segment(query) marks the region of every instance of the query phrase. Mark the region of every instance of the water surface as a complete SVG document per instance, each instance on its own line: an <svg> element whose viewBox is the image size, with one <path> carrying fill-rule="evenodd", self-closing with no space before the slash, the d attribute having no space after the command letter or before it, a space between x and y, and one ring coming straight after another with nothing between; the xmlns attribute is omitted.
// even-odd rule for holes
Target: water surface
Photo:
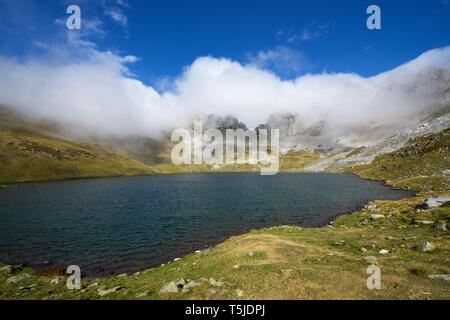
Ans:
<svg viewBox="0 0 450 320"><path fill-rule="evenodd" d="M377 182L362 180L353 175L320 173L310 174L281 174L270 176L248 173L189 174L110 178L27 184L12 186L0 191L0 261L11 263L24 263L37 268L74 264L79 265L85 275L104 275L112 273L131 272L159 265L182 255L217 243L232 235L236 235L252 229L287 224L306 226L322 226L338 214L354 210L371 200L380 199L400 199L410 194L405 191L393 190Z"/></svg>

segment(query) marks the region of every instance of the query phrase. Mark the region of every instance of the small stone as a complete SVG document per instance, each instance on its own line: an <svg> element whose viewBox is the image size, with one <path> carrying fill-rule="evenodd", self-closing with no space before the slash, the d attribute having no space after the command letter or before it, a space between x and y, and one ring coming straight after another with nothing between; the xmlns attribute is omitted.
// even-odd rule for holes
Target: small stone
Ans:
<svg viewBox="0 0 450 320"><path fill-rule="evenodd" d="M447 230L446 222L444 221L439 221L434 227L435 231L436 230L448 231Z"/></svg>
<svg viewBox="0 0 450 320"><path fill-rule="evenodd" d="M203 252L201 250L197 250L193 253L199 254Z"/></svg>
<svg viewBox="0 0 450 320"><path fill-rule="evenodd" d="M209 281L210 284L216 287L220 287L224 285L223 281L219 280L217 282L214 278L210 278Z"/></svg>
<svg viewBox="0 0 450 320"><path fill-rule="evenodd" d="M145 291L140 293L136 295L136 298L142 298L147 296L149 292L148 290Z"/></svg>
<svg viewBox="0 0 450 320"><path fill-rule="evenodd" d="M427 252L431 251L435 249L435 246L429 242L427 241L421 243L416 246L419 250L423 252Z"/></svg>
<svg viewBox="0 0 450 320"><path fill-rule="evenodd" d="M248 254L249 257L253 257L254 256L254 252L252 251L251 250Z"/></svg>
<svg viewBox="0 0 450 320"><path fill-rule="evenodd" d="M368 256L364 257L364 259L366 262L373 263L377 263L377 258L374 256Z"/></svg>
<svg viewBox="0 0 450 320"><path fill-rule="evenodd" d="M136 272L132 275L135 276L139 276L141 272L137 271L139 272Z"/></svg>
<svg viewBox="0 0 450 320"><path fill-rule="evenodd" d="M181 258L176 258L172 261L175 262L181 260Z"/></svg>
<svg viewBox="0 0 450 320"><path fill-rule="evenodd" d="M37 285L38 284L34 284L27 286L23 287L19 287L20 290L25 291L30 291L34 289Z"/></svg>
<svg viewBox="0 0 450 320"><path fill-rule="evenodd" d="M173 282L168 283L161 288L159 292L162 293L178 293L178 289L179 289L175 282L176 281L171 281Z"/></svg>
<svg viewBox="0 0 450 320"><path fill-rule="evenodd" d="M240 265L236 264L238 265L233 265L232 268L235 269L239 269L240 267Z"/></svg>
<svg viewBox="0 0 450 320"><path fill-rule="evenodd" d="M418 224L429 225L434 224L434 221L428 220L415 220L414 223Z"/></svg>
<svg viewBox="0 0 450 320"><path fill-rule="evenodd" d="M110 289L104 290L98 289L98 295L101 296L105 296L105 295L119 291L122 287L121 286L117 286L115 287Z"/></svg>
<svg viewBox="0 0 450 320"><path fill-rule="evenodd" d="M244 295L244 291L240 289L236 289L236 293L238 297L243 297Z"/></svg>
<svg viewBox="0 0 450 320"><path fill-rule="evenodd" d="M386 217L385 216L381 214L372 214L371 217L372 220L382 219Z"/></svg>
<svg viewBox="0 0 450 320"><path fill-rule="evenodd" d="M213 295L217 293L217 290L215 289L208 289L207 292L207 294L212 295Z"/></svg>
<svg viewBox="0 0 450 320"><path fill-rule="evenodd" d="M445 274L429 275L428 277L431 279L441 280L450 281L450 272L449 274Z"/></svg>
<svg viewBox="0 0 450 320"><path fill-rule="evenodd" d="M388 236L387 235L386 240L395 240L396 238L392 236Z"/></svg>
<svg viewBox="0 0 450 320"><path fill-rule="evenodd" d="M127 273L124 273L117 275L117 278L120 278L127 277Z"/></svg>
<svg viewBox="0 0 450 320"><path fill-rule="evenodd" d="M367 252L367 249L363 247L359 250L364 253Z"/></svg>
<svg viewBox="0 0 450 320"><path fill-rule="evenodd" d="M56 277L54 278L50 281L51 286L52 285L58 285L62 279L62 277Z"/></svg>
<svg viewBox="0 0 450 320"><path fill-rule="evenodd" d="M389 253L390 252L386 249L383 249L379 251L379 254L384 255Z"/></svg>
<svg viewBox="0 0 450 320"><path fill-rule="evenodd" d="M31 277L30 275L26 273L24 273L14 276L11 277L6 280L6 283L9 284L15 284L23 280Z"/></svg>
<svg viewBox="0 0 450 320"><path fill-rule="evenodd" d="M89 285L88 286L87 288L89 289L94 287L98 287L98 284L99 283L95 282Z"/></svg>

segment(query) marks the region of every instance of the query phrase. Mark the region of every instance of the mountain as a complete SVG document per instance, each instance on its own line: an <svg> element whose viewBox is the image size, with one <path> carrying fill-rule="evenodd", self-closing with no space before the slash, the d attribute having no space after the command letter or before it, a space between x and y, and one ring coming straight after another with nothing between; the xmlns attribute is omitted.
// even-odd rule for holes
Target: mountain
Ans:
<svg viewBox="0 0 450 320"><path fill-rule="evenodd" d="M70 179L80 178L149 174L156 173L155 169L132 158L127 155L115 152L105 146L89 143L78 142L69 140L59 135L54 125L48 123L36 121L29 121L23 116L3 106L0 110L0 183Z"/></svg>

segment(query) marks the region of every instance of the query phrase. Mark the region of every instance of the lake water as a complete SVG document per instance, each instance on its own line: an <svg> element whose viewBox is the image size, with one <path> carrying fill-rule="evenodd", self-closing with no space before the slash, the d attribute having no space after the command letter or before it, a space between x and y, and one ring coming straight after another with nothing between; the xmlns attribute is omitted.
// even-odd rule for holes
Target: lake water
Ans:
<svg viewBox="0 0 450 320"><path fill-rule="evenodd" d="M232 235L236 235L252 229L280 225L320 226L325 224L338 214L352 211L374 199L399 199L411 194L405 191L393 190L377 182L362 180L353 175L317 173L311 174L284 173L273 176L264 176L250 173L187 174L79 180L18 185L0 190L0 261L10 263L22 263L37 268L75 264L80 266L84 275L105 275L113 273L132 272L159 265L180 256L219 242Z"/></svg>

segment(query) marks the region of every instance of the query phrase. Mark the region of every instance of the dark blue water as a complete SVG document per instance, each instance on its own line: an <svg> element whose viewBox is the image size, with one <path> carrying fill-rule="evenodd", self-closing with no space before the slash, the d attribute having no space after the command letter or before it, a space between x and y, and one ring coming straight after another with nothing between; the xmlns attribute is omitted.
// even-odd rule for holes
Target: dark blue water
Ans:
<svg viewBox="0 0 450 320"><path fill-rule="evenodd" d="M29 184L12 186L0 191L0 262L23 263L37 268L75 264L80 266L84 275L103 275L112 273L131 272L159 265L182 255L219 242L232 235L236 235L254 228L291 224L305 226L322 226L338 214L351 211L374 199L398 199L410 194L404 191L392 190L380 183L363 180L351 175L337 174L280 174L273 176L246 173L218 174L193 174L111 178Z"/></svg>

